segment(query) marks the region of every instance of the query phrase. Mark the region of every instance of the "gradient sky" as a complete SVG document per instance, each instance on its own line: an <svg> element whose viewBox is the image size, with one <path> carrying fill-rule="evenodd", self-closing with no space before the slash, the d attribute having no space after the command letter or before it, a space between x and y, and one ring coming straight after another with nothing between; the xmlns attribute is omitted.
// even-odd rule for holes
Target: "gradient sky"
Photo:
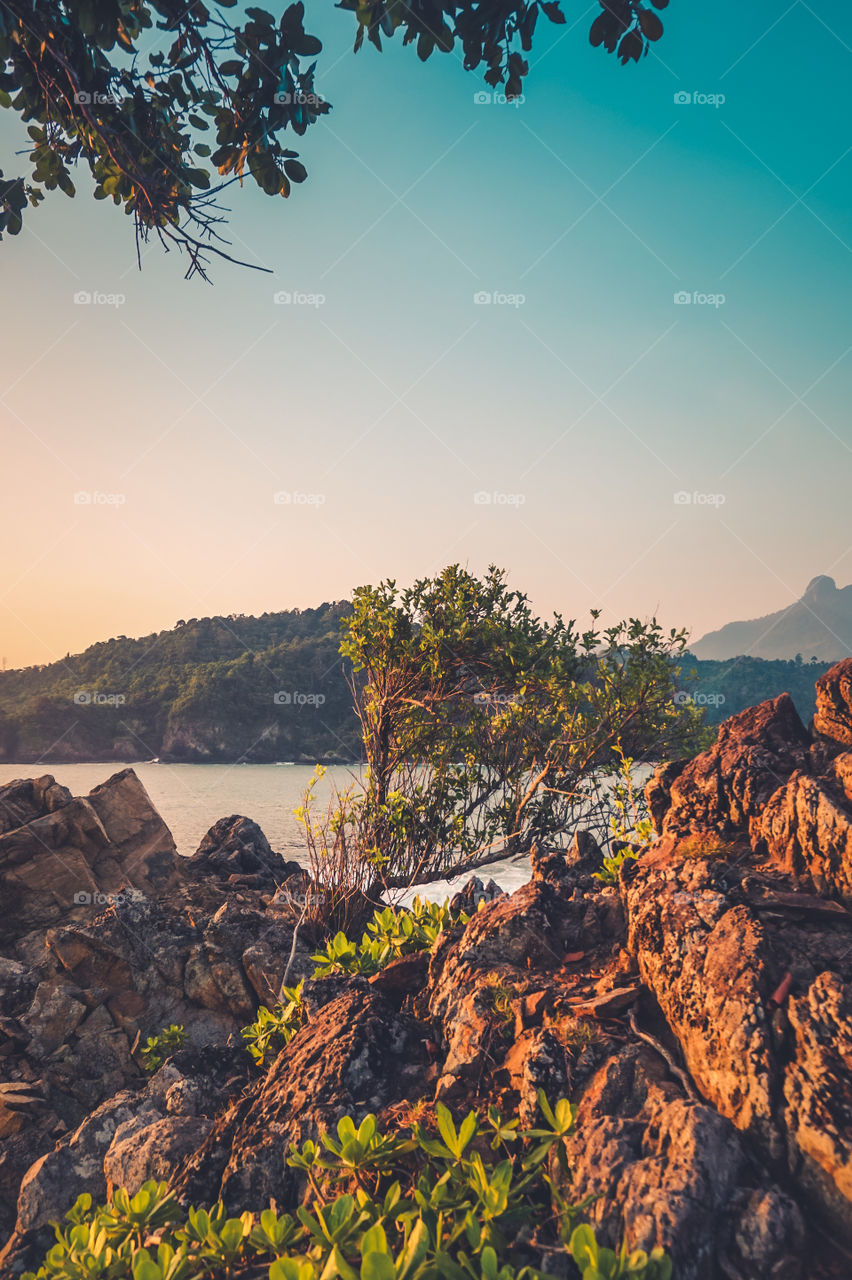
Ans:
<svg viewBox="0 0 852 1280"><path fill-rule="evenodd" d="M352 16L323 5L305 25L324 39L316 86L336 108L298 144L311 176L285 203L250 189L228 191L234 253L273 269L274 276L216 265L213 286L183 280L181 260L152 245L136 270L131 222L111 205L94 203L81 173L76 201L54 193L0 249L4 325L0 378L6 549L0 579L0 655L9 666L48 661L114 634L144 634L202 614L257 613L344 597L357 584L391 576L406 582L458 559L477 572L496 561L544 612L652 615L700 634L733 618L764 615L793 601L817 572L852 581L849 493L852 476L852 131L852 15L826 3L697 5L671 0L657 55L625 68L586 42L593 7L565 0L568 28L541 24L522 106L476 103L482 82L451 55L420 64L411 48L351 53ZM23 131L8 111L0 122L0 168L12 173ZM79 290L124 294L123 306L74 304ZM279 290L325 295L321 306L274 304ZM478 291L525 296L522 305L476 305ZM674 303L679 292L725 296L723 305ZM122 495L122 503L74 503L79 493ZM724 95L724 103L676 102L675 94ZM321 496L322 502L274 503L279 492Z"/></svg>

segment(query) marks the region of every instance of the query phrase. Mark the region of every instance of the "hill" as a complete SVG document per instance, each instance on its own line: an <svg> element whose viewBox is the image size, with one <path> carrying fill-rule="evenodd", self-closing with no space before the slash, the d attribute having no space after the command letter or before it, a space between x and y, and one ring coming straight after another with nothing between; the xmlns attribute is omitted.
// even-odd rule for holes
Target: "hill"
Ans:
<svg viewBox="0 0 852 1280"><path fill-rule="evenodd" d="M51 664L0 673L0 759L19 761L134 760L156 757L188 761L352 760L359 756L357 727L338 652L340 619L350 606L342 601L308 609L264 614L260 617L234 616L193 619L140 639L118 637Z"/></svg>
<svg viewBox="0 0 852 1280"><path fill-rule="evenodd" d="M852 585L839 589L832 577L818 576L811 581L801 599L788 608L758 619L732 622L704 636L692 646L693 653L700 659L729 659L743 654L758 658L773 659L793 659L798 653L807 661L813 657L819 661L831 663L852 655Z"/></svg>
<svg viewBox="0 0 852 1280"><path fill-rule="evenodd" d="M352 761L361 757L358 729L338 650L340 621L350 607L345 601L309 609L267 613L259 617L237 615L180 621L174 628L137 639L118 637L51 664L0 673L0 760L49 764L73 761L132 761L153 758L189 762ZM702 660L692 653L682 661L683 696L695 699L711 725L780 692L789 692L806 723L814 712L814 681L831 664L775 660L744 656L729 660Z"/></svg>

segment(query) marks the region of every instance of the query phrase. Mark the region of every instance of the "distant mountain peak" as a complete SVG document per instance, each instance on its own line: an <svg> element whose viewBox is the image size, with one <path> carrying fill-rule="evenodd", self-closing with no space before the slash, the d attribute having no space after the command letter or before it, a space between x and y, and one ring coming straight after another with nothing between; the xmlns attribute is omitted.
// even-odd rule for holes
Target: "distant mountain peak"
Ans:
<svg viewBox="0 0 852 1280"><path fill-rule="evenodd" d="M802 598L803 602L810 602L814 600L829 599L837 593L836 581L832 577L825 575L818 575L809 582Z"/></svg>
<svg viewBox="0 0 852 1280"><path fill-rule="evenodd" d="M831 575L817 575L809 583L801 599L781 610L761 618L732 622L704 636L690 647L696 658L722 660L744 655L772 659L792 659L799 653L807 662L812 656L821 661L833 662L852 655L852 585L839 589Z"/></svg>

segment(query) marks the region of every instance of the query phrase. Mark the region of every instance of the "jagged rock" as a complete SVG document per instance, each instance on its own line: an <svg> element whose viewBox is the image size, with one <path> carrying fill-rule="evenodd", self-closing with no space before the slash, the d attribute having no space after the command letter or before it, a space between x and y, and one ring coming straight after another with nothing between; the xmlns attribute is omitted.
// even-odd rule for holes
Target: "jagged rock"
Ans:
<svg viewBox="0 0 852 1280"><path fill-rule="evenodd" d="M531 853L531 871L533 879L542 879L558 884L568 878L585 888L593 887L590 878L602 865L602 852L594 835L589 831L580 829L576 832L568 849L564 851L545 851L534 845Z"/></svg>
<svg viewBox="0 0 852 1280"><path fill-rule="evenodd" d="M773 987L767 975L767 947L763 929L744 906L732 906L716 885L707 863L674 859L654 865L637 862L625 890L629 928L628 947L637 960L640 976L653 993L680 1046L687 1067L703 1097L760 1143L764 1151L777 1155L782 1141L773 1117L773 1098L776 1079L765 1003Z"/></svg>
<svg viewBox="0 0 852 1280"><path fill-rule="evenodd" d="M57 919L17 940L13 960L0 961L0 1054L11 1078L0 1100L0 1226L11 1226L11 1200L21 1184L18 1220L0 1275L34 1264L50 1239L45 1226L83 1189L103 1197L109 1182L168 1176L187 1204L224 1200L230 1213L263 1208L272 1196L279 1211L294 1211L305 1189L301 1177L285 1165L288 1146L333 1127L344 1112L389 1123L412 1103L447 1099L459 1110L497 1103L504 1114L535 1123L538 1089L579 1103L579 1128L571 1146L569 1198L596 1197L589 1211L604 1243L668 1248L679 1280L799 1280L806 1274L845 1275L823 1267L829 1238L852 1242L852 915L836 898L847 900L852 757L837 738L810 739L783 696L731 719L703 756L658 770L648 792L662 839L637 861L625 863L617 889L593 880L601 852L580 832L568 853L536 850L529 885L480 905L472 900L492 887L469 882L473 918L442 933L429 955L408 955L371 979L338 975L304 983L307 1023L261 1077L235 1035L257 1006L275 997L291 953L295 914L248 881L265 874L242 863L247 827L227 819L206 867L114 902L99 914ZM130 1056L131 1043L173 1021L185 1023L191 1042L146 1082ZM322 941L301 925L289 981L311 974L310 953ZM0 872L36 889L8 849L18 830L0 836ZM67 801L28 825L87 814L95 832L99 814ZM92 878L127 861L121 846L87 861ZM48 914L56 905L49 893L30 912Z"/></svg>
<svg viewBox="0 0 852 1280"><path fill-rule="evenodd" d="M793 875L809 877L818 891L852 903L852 804L817 779L796 772L784 786L779 787L766 804L760 821L760 835L770 855L779 866Z"/></svg>
<svg viewBox="0 0 852 1280"><path fill-rule="evenodd" d="M165 892L178 884L173 839L132 769L123 770L93 790L88 797L65 800L66 790L49 784L41 789L42 807L51 805L46 812L0 835L0 889L5 907L0 921L0 945L9 944L26 933L69 919L95 915L103 910L104 898L132 888L142 893Z"/></svg>
<svg viewBox="0 0 852 1280"><path fill-rule="evenodd" d="M783 1275L791 1280L801 1275L803 1224L796 1205L766 1181L754 1199L752 1164L733 1126L710 1107L680 1098L675 1087L665 1080L662 1065L645 1047L632 1045L610 1058L596 1073L580 1100L576 1133L569 1146L570 1194L576 1200L595 1195L589 1213L602 1238L615 1245L625 1236L633 1247L649 1250L659 1243L671 1254L677 1280L714 1280L718 1275L739 1275L754 1280L774 1280ZM731 1230L731 1204L739 1206L736 1229Z"/></svg>
<svg viewBox="0 0 852 1280"><path fill-rule="evenodd" d="M241 1103L222 1114L200 1149L181 1166L174 1183L178 1193L193 1204L222 1197L231 1213L250 1204L266 1204L272 1196L280 1208L297 1203L302 1181L284 1160L291 1142L300 1143L334 1126L341 1115L352 1114L357 1120L407 1096L416 1097L422 1092L426 1058L420 1026L410 1017L396 1011L375 988L363 982L322 1007L281 1052L264 1080Z"/></svg>
<svg viewBox="0 0 852 1280"><path fill-rule="evenodd" d="M143 1182L147 1177L170 1177L182 1159L202 1144L212 1126L212 1117L230 1098L244 1089L251 1074L250 1061L244 1050L215 1046L197 1050L183 1050L173 1055L138 1093L125 1089L100 1105L77 1127L30 1167L21 1183L14 1234L0 1257L0 1272L9 1276L32 1264L51 1242L52 1233L47 1224L53 1219L60 1219L79 1194L88 1191L96 1200L106 1197L109 1181Z"/></svg>
<svg viewBox="0 0 852 1280"><path fill-rule="evenodd" d="M478 908L480 903L487 903L503 895L504 891L491 879L486 883L478 876L472 875L461 889L450 899L450 910L454 913L460 913L473 914Z"/></svg>
<svg viewBox="0 0 852 1280"><path fill-rule="evenodd" d="M47 1057L69 1038L86 1014L86 1006L81 1000L74 998L82 993L60 980L52 979L39 984L31 1007L20 1021L30 1035L28 1051L33 1058L41 1060Z"/></svg>
<svg viewBox="0 0 852 1280"><path fill-rule="evenodd" d="M52 775L44 775L34 779L16 780L0 786L0 835L16 829L63 806L73 800L70 791L57 783Z"/></svg>
<svg viewBox="0 0 852 1280"><path fill-rule="evenodd" d="M243 816L234 815L218 820L203 838L196 852L182 864L185 874L192 876L216 876L222 880L267 889L275 888L294 875L302 875L303 869L299 863L286 860L272 849L258 824Z"/></svg>
<svg viewBox="0 0 852 1280"><path fill-rule="evenodd" d="M657 770L646 791L654 814L659 820L659 834L678 838L711 830L725 837L759 835L762 811L771 794L797 770L807 771L810 740L789 695L784 694L730 718L721 725L715 745L679 769L666 766Z"/></svg>
<svg viewBox="0 0 852 1280"><path fill-rule="evenodd" d="M105 1195L106 1185L103 1162L116 1130L121 1124L131 1121L138 1112L138 1101L132 1092L125 1091L97 1107L76 1131L34 1163L23 1178L18 1199L15 1232L0 1255L0 1268L11 1267L14 1258L49 1247L53 1233L49 1226L51 1221L60 1220L79 1194L86 1192L101 1198Z"/></svg>
<svg viewBox="0 0 852 1280"><path fill-rule="evenodd" d="M784 1081L785 1119L790 1137L792 1167L814 1197L830 1214L836 1231L849 1235L852 1199L852 1099L849 1092L852 1081L852 985L842 983L835 973L824 972L814 981L804 995L790 1000L789 1019L795 1042Z"/></svg>
<svg viewBox="0 0 852 1280"><path fill-rule="evenodd" d="M847 658L833 666L816 681L816 707L813 722L814 732L848 747L852 745L852 658Z"/></svg>
<svg viewBox="0 0 852 1280"><path fill-rule="evenodd" d="M212 1120L194 1116L169 1115L148 1122L145 1116L137 1114L118 1127L104 1158L104 1170L108 1192L111 1187L125 1187L132 1196L147 1179L170 1181L181 1161L199 1147L213 1127Z"/></svg>

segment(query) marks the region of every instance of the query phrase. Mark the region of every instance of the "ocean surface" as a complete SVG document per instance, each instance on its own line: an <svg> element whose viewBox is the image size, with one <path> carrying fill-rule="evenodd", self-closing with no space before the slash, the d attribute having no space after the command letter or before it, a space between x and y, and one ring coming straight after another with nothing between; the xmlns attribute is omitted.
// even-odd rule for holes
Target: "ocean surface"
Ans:
<svg viewBox="0 0 852 1280"><path fill-rule="evenodd" d="M179 854L188 856L195 852L203 836L220 817L242 815L257 821L273 848L287 858L307 862L302 826L294 815L315 772L311 765L240 764L169 764L141 762L132 766L173 835ZM0 763L0 783L50 773L75 795L83 795L125 766L116 762L44 765ZM495 864L478 872L485 879L492 878L503 888L511 892L529 879L529 859L525 858ZM334 785L343 790L352 779L352 771L344 766L331 766L314 793L323 808ZM424 897L439 899L461 887L463 876L451 884L443 882L416 890Z"/></svg>

